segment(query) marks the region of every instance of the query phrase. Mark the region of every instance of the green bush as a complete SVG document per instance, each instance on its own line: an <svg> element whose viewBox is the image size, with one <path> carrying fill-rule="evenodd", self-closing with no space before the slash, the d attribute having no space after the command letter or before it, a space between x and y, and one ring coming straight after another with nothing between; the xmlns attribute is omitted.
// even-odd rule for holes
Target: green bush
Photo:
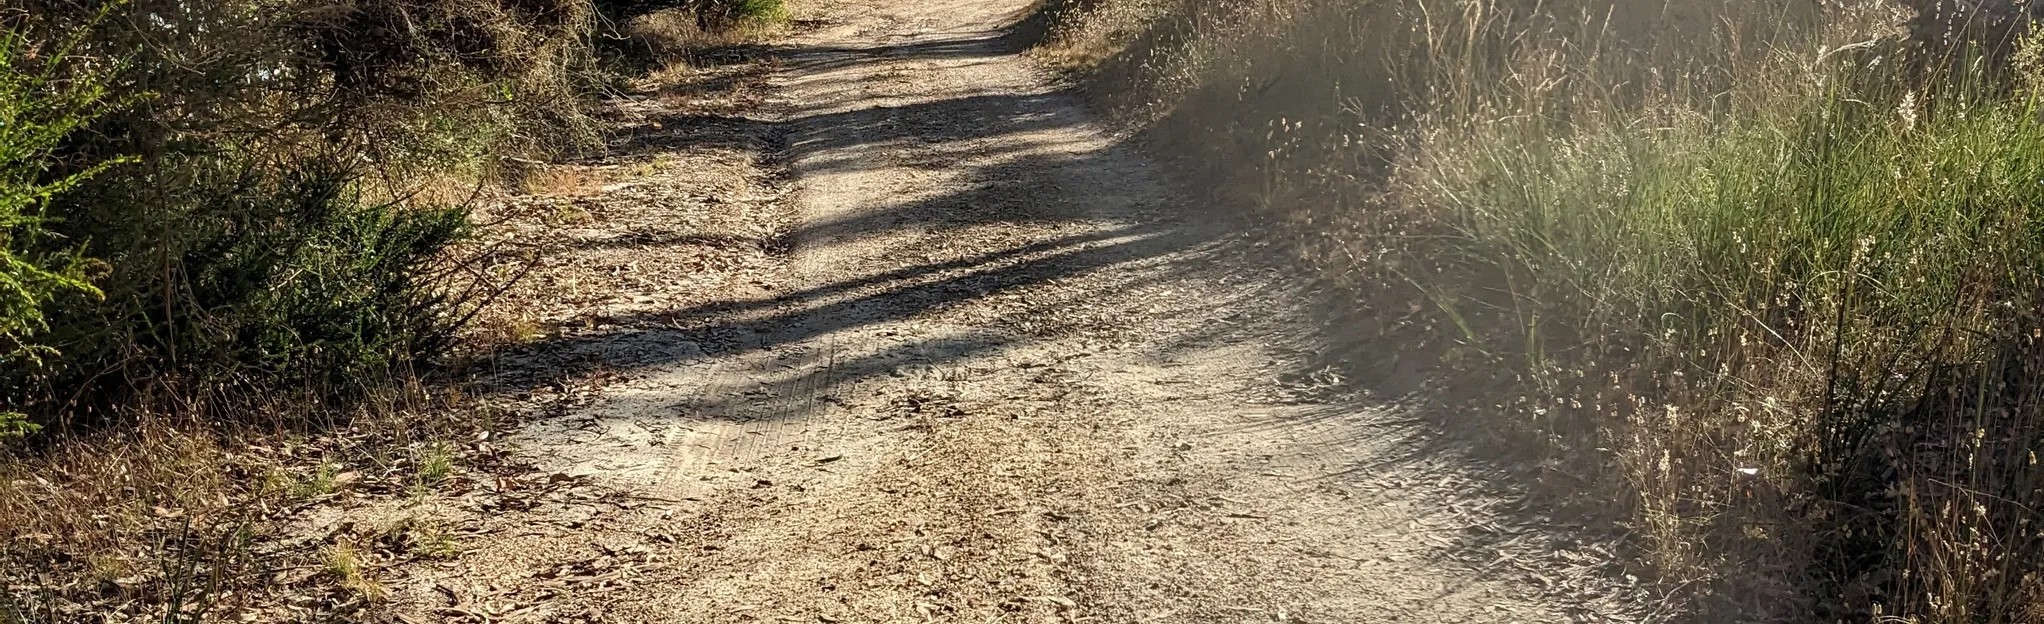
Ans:
<svg viewBox="0 0 2044 624"><path fill-rule="evenodd" d="M101 163L82 171L52 176L57 164L55 152L70 133L89 122L103 109L105 88L98 75L66 76L57 68L56 56L35 60L22 33L11 31L0 33L0 359L13 360L34 358L49 351L33 341L48 325L44 308L60 293L98 294L83 272L83 261L74 248L59 241L47 227L46 206L58 195L81 183L111 163Z"/></svg>
<svg viewBox="0 0 2044 624"><path fill-rule="evenodd" d="M164 229L157 253L169 253L170 280L116 270L108 285L124 295L103 301L81 301L65 311L77 318L108 320L105 325L63 327L76 362L94 354L106 359L140 353L153 365L143 370L180 375L187 391L246 392L267 388L296 388L318 396L341 397L409 371L427 355L445 352L457 311L430 274L444 259L440 254L467 232L466 211L458 207L411 206L367 201L358 176L331 164L299 162L300 169L263 177L239 172L217 172L201 195L210 199L203 213L189 216L177 230Z"/></svg>
<svg viewBox="0 0 2044 624"><path fill-rule="evenodd" d="M40 358L10 358L0 370L0 411L20 412L43 424L99 419L140 396L192 406L227 407L270 400L345 400L406 374L445 349L468 301L448 248L466 235L465 194L420 191L487 183L504 155L541 157L594 144L596 123L582 111L594 87L589 5L584 0L315 1L29 0L26 12L0 15L17 46L56 76L102 76L100 91L73 91L130 104L57 116L40 131L49 171L22 169L32 189L66 189L62 195L42 194L10 236L9 253L41 271L24 277L40 317L9 299L8 320L38 331Z"/></svg>
<svg viewBox="0 0 2044 624"><path fill-rule="evenodd" d="M748 19L763 20L779 20L787 18L787 11L783 0L738 0L735 14Z"/></svg>
<svg viewBox="0 0 2044 624"><path fill-rule="evenodd" d="M59 175L56 152L66 137L89 122L107 106L103 76L87 73L67 73L60 67L61 53L38 59L23 33L10 29L0 35L0 363L39 363L44 357L61 355L40 341L49 326L46 308L61 294L99 296L84 270L86 263L77 249L49 230L47 208L53 199L118 161L105 161ZM22 413L0 409L0 442L37 432L40 427Z"/></svg>

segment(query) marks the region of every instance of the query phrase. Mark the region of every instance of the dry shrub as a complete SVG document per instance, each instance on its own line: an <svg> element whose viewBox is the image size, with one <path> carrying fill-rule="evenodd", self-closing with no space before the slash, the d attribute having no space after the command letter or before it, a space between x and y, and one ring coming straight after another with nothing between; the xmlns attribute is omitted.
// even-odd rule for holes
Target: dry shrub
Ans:
<svg viewBox="0 0 2044 624"><path fill-rule="evenodd" d="M699 26L697 19L691 12L679 8L658 11L632 18L621 29L631 46L657 58L680 58L695 50L710 46L729 43L724 32L707 32Z"/></svg>
<svg viewBox="0 0 2044 624"><path fill-rule="evenodd" d="M690 72L689 65L704 53L755 43L778 32L788 18L781 0L709 0L679 3L607 0L598 2L599 11L616 32L606 49L612 61L622 65L627 73L677 74L671 77L653 76L660 83L678 82L678 75Z"/></svg>

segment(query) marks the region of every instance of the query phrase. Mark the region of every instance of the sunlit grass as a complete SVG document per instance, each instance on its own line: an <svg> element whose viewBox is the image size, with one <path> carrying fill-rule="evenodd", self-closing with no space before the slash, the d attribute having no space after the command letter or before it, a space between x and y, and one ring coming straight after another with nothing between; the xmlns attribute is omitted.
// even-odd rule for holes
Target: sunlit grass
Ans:
<svg viewBox="0 0 2044 624"><path fill-rule="evenodd" d="M1401 180L1402 200L1434 213L1458 235L1433 252L1456 254L1502 282L1503 298L1456 284L1437 284L1437 297L1488 299L1524 330L1496 332L1484 344L1549 388L1567 387L1570 373L1648 369L1651 386L1625 401L1588 406L1623 442L1623 468L1640 489L1653 552L1665 569L1708 567L1722 538L1697 533L1750 494L1741 471L1806 504L1795 549L1907 570L1894 600L1931 621L2018 621L2035 597L2017 581L1987 597L1968 579L2032 578L2043 550L2028 526L2040 474L2022 455L2044 432L2036 399L2044 382L2030 373L2044 288L2044 127L2034 80L1996 89L1977 73L1913 83L1892 67L1867 66L1865 57L1778 53L1755 68L1790 79L1734 83L1728 93L1665 93L1654 102L1600 102L1574 94L1464 93L1498 116L1441 114ZM1999 535L1990 546L1966 546L1968 535ZM1870 527L1890 534L1826 535ZM1617 79L1578 70L1571 80ZM1784 536L1748 533L1742 539L1767 542ZM1970 513L1941 512L1953 504L1978 508ZM1865 488L1904 488L1903 498ZM1820 578L1860 571L1818 570Z"/></svg>
<svg viewBox="0 0 2044 624"><path fill-rule="evenodd" d="M1103 74L1104 99L1209 170L1223 196L1240 198L1301 240L1303 268L1354 292L1358 339L1406 341L1398 349L1438 354L1437 371L1474 411L1470 425L1575 473L1612 490L1587 496L1609 502L1665 586L1779 615L1820 604L1915 622L2031 621L2044 601L2044 475L2033 456L2044 430L2044 119L2035 46L2002 62L1969 48L1909 47L1898 26L1907 13L1884 1L1827 3L1821 12L1739 0L1644 8L1626 3L1415 0L1382 3L1105 0L1073 3L1046 52Z"/></svg>

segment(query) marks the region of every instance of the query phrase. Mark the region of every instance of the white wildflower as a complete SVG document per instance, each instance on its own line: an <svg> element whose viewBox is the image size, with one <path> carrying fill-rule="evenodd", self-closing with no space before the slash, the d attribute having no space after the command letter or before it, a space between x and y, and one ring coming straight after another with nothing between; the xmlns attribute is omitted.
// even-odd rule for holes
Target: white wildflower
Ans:
<svg viewBox="0 0 2044 624"><path fill-rule="evenodd" d="M1918 120L1916 95L1913 90L1905 94L1897 108L1897 112L1902 120L1905 129L1913 129Z"/></svg>

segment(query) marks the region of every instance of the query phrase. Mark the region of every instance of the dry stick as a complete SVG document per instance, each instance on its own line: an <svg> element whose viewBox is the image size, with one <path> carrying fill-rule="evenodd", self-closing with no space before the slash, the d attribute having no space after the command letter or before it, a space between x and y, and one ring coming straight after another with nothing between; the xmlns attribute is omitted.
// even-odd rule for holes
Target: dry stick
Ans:
<svg viewBox="0 0 2044 624"><path fill-rule="evenodd" d="M492 245L478 252L472 257L444 270L426 276L427 280L437 282L452 277L453 273L464 272L470 275L475 281L470 283L460 294L452 299L457 302L470 300L478 285L489 281L488 276L474 266L485 260L499 257L497 250L509 244L500 242ZM530 256L529 266L536 266L541 254L535 252ZM514 277L507 286L514 284L525 274L521 271L520 275Z"/></svg>
<svg viewBox="0 0 2044 624"><path fill-rule="evenodd" d="M458 327L465 326L470 322L494 301L527 275L537 268L540 259L535 254L519 273L508 280L495 291L482 299L480 304L470 311L454 324Z"/></svg>

